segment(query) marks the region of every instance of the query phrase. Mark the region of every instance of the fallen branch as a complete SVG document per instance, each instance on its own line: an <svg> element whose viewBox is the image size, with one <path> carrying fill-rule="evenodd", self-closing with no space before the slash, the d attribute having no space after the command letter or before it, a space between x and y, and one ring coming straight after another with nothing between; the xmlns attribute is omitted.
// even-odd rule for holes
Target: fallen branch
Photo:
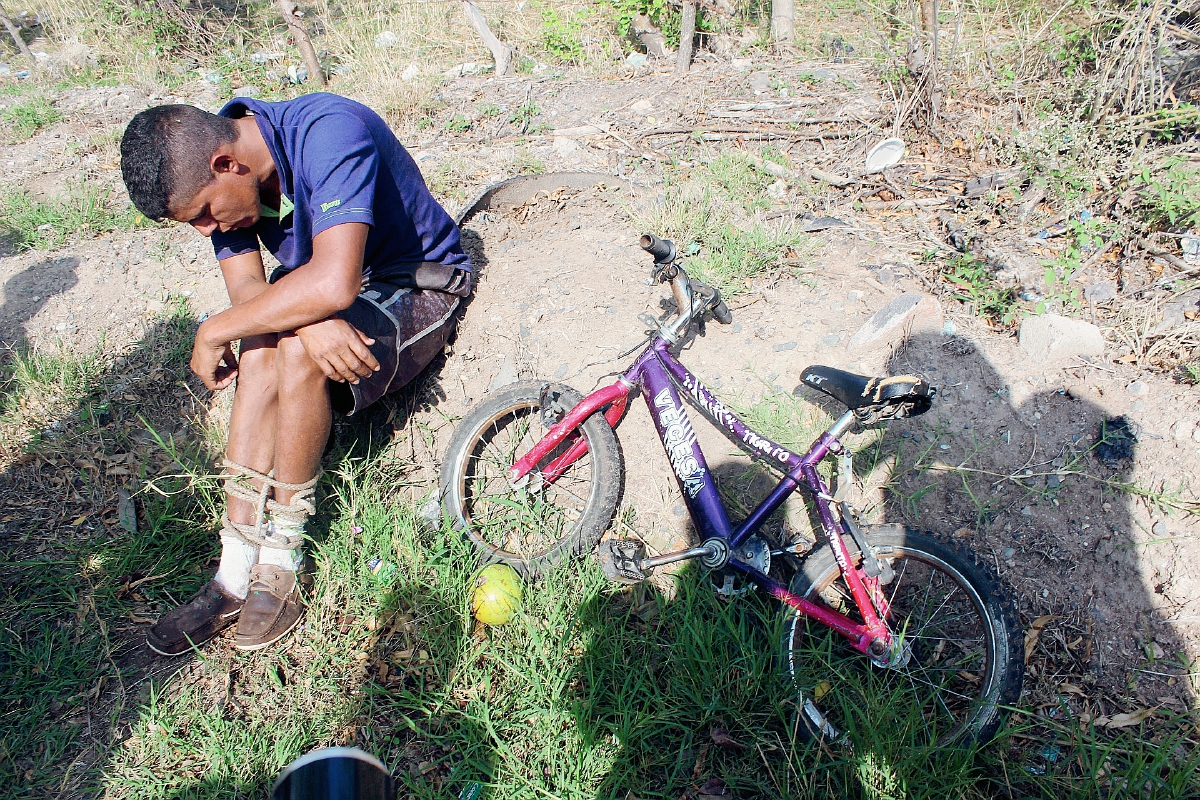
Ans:
<svg viewBox="0 0 1200 800"><path fill-rule="evenodd" d="M761 128L748 128L722 127L720 128L667 128L655 129L639 132L638 137L679 134L704 133L773 133L773 131ZM843 124L861 121L853 118L813 118L811 119L780 121L789 124ZM779 133L786 133L784 130Z"/></svg>
<svg viewBox="0 0 1200 800"><path fill-rule="evenodd" d="M1198 270L1173 254L1152 244L1144 238L1140 237L1135 240L1139 248L1153 255L1163 259L1185 273L1185 274L1197 271ZM1177 275L1173 275L1168 279L1175 279L1183 276Z"/></svg>
<svg viewBox="0 0 1200 800"><path fill-rule="evenodd" d="M478 8L473 0L461 0L464 12L471 27L482 40L492 54L495 66L494 71L495 76L503 76L508 74L512 55L512 48L502 42L490 29L482 13Z"/></svg>
<svg viewBox="0 0 1200 800"><path fill-rule="evenodd" d="M0 6L0 18L21 54L27 58L35 71L38 67L38 63L34 55L22 38L19 29L13 24L5 11Z"/></svg>
<svg viewBox="0 0 1200 800"><path fill-rule="evenodd" d="M285 21L301 53L310 77L322 87L326 86L326 79L312 43L306 26L299 15L297 5L293 0L278 0L278 5Z"/></svg>

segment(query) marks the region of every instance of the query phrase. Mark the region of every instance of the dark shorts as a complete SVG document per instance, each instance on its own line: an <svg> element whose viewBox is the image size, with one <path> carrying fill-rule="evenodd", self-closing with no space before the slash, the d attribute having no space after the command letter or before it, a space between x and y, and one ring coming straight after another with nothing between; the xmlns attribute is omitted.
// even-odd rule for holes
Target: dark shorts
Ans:
<svg viewBox="0 0 1200 800"><path fill-rule="evenodd" d="M433 290L402 288L382 283L369 284L351 306L336 315L376 340L370 349L380 365L380 370L354 384L332 383L331 394L335 409L352 415L371 405L386 394L399 389L416 377L444 348L456 323L461 297Z"/></svg>

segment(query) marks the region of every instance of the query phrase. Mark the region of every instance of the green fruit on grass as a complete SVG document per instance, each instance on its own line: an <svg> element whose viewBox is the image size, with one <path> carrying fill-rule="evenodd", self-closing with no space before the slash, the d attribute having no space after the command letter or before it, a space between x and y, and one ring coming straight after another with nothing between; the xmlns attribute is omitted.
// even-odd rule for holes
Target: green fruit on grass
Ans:
<svg viewBox="0 0 1200 800"><path fill-rule="evenodd" d="M485 568L478 576L472 598L472 610L475 617L482 622L489 625L502 625L509 621L520 605L523 594L522 578L510 567L503 564L495 564Z"/></svg>

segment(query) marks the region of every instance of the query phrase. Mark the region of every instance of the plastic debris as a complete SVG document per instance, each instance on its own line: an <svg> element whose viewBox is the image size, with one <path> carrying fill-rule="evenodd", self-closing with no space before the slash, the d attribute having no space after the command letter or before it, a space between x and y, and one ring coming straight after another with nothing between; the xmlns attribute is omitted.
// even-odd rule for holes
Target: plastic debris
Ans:
<svg viewBox="0 0 1200 800"><path fill-rule="evenodd" d="M253 63L260 64L264 64L270 61L279 60L285 56L285 52L271 52L257 51L249 56L249 60Z"/></svg>
<svg viewBox="0 0 1200 800"><path fill-rule="evenodd" d="M889 138L879 143L868 152L865 161L866 173L871 174L880 172L889 167L898 163L905 155L905 142L898 138Z"/></svg>
<svg viewBox="0 0 1200 800"><path fill-rule="evenodd" d="M287 76L290 81L295 84L301 84L307 81L309 77L308 69L303 66L292 65L287 68Z"/></svg>
<svg viewBox="0 0 1200 800"><path fill-rule="evenodd" d="M1185 235L1181 238L1182 256L1183 260L1190 265L1195 265L1200 264L1200 237L1192 235Z"/></svg>

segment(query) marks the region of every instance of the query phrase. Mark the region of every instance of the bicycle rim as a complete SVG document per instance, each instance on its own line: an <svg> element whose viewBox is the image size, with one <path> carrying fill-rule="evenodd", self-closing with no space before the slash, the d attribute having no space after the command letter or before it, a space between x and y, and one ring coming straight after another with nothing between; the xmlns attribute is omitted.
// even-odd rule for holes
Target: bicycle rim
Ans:
<svg viewBox="0 0 1200 800"><path fill-rule="evenodd" d="M1002 678L997 662L997 625L983 596L963 570L938 555L909 546L873 547L878 557L891 566L892 578L883 588L891 606L888 623L908 655L906 663L886 668L875 667L866 656L850 648L843 637L796 614L788 630L787 652L790 669L805 699L802 720L812 735L835 739L860 725L906 729L916 741L941 744L989 736L998 715ZM804 592L808 599L821 602L856 620L860 617L839 568L834 565Z"/></svg>
<svg viewBox="0 0 1200 800"><path fill-rule="evenodd" d="M513 463L530 450L547 432L536 401L517 402L498 412L479 426L459 468L457 478L464 520L472 537L498 556L511 559L530 559L538 557L574 535L580 526L597 481L589 449L551 484L540 481L540 472L574 443L582 432L574 434L547 455L530 474L530 481L516 487L509 483L506 472Z"/></svg>

